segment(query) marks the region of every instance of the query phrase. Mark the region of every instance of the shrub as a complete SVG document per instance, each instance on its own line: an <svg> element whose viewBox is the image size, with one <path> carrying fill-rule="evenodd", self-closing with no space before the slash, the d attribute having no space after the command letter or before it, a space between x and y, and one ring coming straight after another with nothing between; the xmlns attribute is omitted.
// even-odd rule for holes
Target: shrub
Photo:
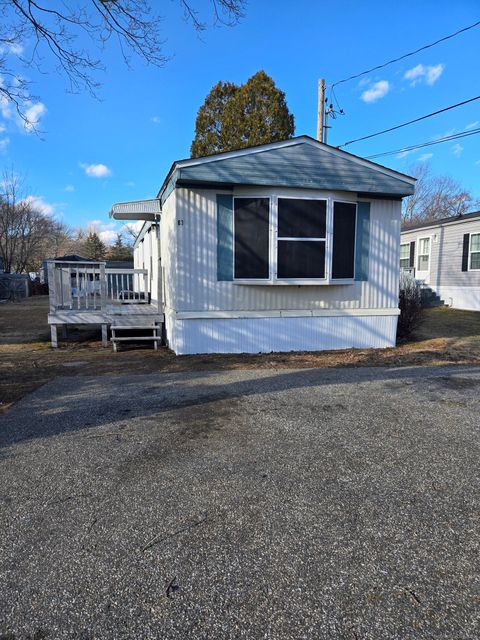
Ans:
<svg viewBox="0 0 480 640"><path fill-rule="evenodd" d="M400 314L397 327L397 339L404 340L410 337L415 330L421 323L423 319L423 312L420 285L410 273L400 273L400 280L399 302Z"/></svg>

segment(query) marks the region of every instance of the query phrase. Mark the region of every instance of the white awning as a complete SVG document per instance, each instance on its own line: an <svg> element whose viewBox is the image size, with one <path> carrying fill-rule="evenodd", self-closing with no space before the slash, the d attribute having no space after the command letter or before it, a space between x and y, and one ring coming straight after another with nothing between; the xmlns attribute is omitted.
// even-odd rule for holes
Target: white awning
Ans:
<svg viewBox="0 0 480 640"><path fill-rule="evenodd" d="M154 221L160 216L161 212L160 200L156 199L151 199L149 200L145 200L116 203L113 205L109 213L109 216L117 220L135 220Z"/></svg>

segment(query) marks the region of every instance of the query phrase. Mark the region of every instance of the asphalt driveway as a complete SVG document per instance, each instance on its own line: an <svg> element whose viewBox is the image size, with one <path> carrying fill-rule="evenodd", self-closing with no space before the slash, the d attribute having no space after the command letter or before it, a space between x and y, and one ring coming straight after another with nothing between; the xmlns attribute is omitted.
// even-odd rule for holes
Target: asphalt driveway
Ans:
<svg viewBox="0 0 480 640"><path fill-rule="evenodd" d="M266 639L335 638L375 640L433 638L462 640L480 637L480 486L480 367L448 368L238 371L99 377L73 376L51 382L18 403L0 419L0 639L223 639Z"/></svg>

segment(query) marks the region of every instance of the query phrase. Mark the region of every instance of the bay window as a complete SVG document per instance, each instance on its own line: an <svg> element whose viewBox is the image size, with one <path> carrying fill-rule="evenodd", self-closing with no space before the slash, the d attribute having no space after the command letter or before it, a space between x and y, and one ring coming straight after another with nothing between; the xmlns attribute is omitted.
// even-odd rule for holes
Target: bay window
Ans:
<svg viewBox="0 0 480 640"><path fill-rule="evenodd" d="M355 276L355 249L357 204L350 202L330 201L326 199L279 197L233 197L234 262L234 280L247 281L267 281L271 284L277 283L308 283L353 280Z"/></svg>

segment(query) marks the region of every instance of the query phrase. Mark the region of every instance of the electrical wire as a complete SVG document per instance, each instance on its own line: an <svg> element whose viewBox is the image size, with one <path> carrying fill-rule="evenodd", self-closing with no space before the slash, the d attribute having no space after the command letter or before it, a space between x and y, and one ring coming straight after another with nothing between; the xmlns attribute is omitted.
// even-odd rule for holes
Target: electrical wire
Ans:
<svg viewBox="0 0 480 640"><path fill-rule="evenodd" d="M389 65L400 61L432 47L436 45L459 35L480 25L480 21L475 22L475 23L458 30L455 32L439 39L429 44L422 46L414 51L410 52L384 63L362 72L353 75L336 82L331 86L333 87L360 77L383 68Z"/></svg>
<svg viewBox="0 0 480 640"><path fill-rule="evenodd" d="M339 146L339 148L345 147L351 144L378 136L401 128L437 115L456 108L480 99L480 95L461 102L436 111L406 122L381 131L364 136L353 140L348 141Z"/></svg>
<svg viewBox="0 0 480 640"><path fill-rule="evenodd" d="M413 145L399 149L367 156L366 159L373 159L385 156L407 152L426 147L471 136L476 135L480 133L480 127L466 132L461 132L457 134L454 134L433 140Z"/></svg>

